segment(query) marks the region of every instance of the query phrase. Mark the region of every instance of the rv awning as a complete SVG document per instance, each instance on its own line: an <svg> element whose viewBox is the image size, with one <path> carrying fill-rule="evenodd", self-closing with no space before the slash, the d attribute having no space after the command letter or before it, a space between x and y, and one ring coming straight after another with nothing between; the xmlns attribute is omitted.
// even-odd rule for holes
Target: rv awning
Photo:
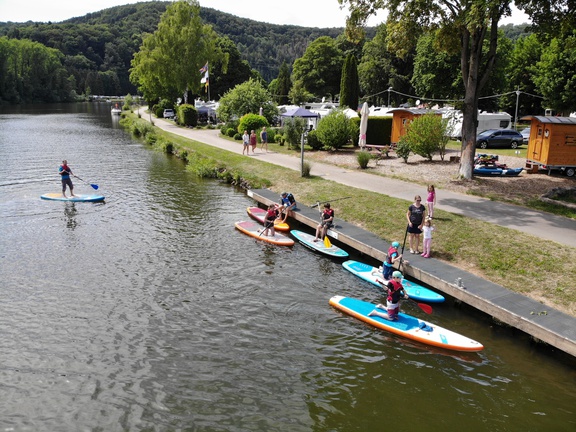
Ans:
<svg viewBox="0 0 576 432"><path fill-rule="evenodd" d="M576 124L576 118L572 117L567 117L545 116L524 116L519 120L524 120L529 121L535 119L542 123L557 124Z"/></svg>

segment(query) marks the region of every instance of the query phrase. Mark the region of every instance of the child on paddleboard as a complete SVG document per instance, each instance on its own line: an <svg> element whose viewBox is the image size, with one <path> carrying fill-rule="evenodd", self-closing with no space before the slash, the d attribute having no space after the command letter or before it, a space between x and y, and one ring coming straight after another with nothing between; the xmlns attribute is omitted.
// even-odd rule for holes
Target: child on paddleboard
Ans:
<svg viewBox="0 0 576 432"><path fill-rule="evenodd" d="M274 223L278 216L277 204L270 204L266 213L264 221L264 228L261 233L261 235L274 237L275 235ZM270 233L271 231L271 235L269 235Z"/></svg>
<svg viewBox="0 0 576 432"><path fill-rule="evenodd" d="M378 316L387 320L393 321L398 319L398 314L400 310L399 304L400 298L408 299L409 297L405 291L402 282L403 274L399 271L393 271L392 278L387 285L387 304L385 308L382 304L376 305L376 308L386 311L385 313L375 309L368 314L368 316Z"/></svg>
<svg viewBox="0 0 576 432"><path fill-rule="evenodd" d="M71 175L74 175L71 169L67 164L67 160L63 160L59 168L59 173L61 177L62 187L62 194L66 199L66 187L68 186L70 193L71 197L75 197L73 190L74 186L70 178Z"/></svg>
<svg viewBox="0 0 576 432"><path fill-rule="evenodd" d="M398 261L401 260L402 256L398 251L399 246L399 242L393 241L388 251L387 256L383 263L383 278L387 281L391 279L392 273L394 269L393 265Z"/></svg>

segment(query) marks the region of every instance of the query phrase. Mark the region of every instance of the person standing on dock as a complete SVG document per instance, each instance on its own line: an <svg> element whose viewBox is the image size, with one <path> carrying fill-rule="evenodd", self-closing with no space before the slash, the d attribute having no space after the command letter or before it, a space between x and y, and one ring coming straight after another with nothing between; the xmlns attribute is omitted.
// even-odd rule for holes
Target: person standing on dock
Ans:
<svg viewBox="0 0 576 432"><path fill-rule="evenodd" d="M406 215L408 222L407 230L409 237L410 254L422 253L419 251L420 239L420 235L422 232L422 228L426 211L425 206L421 204L421 197L416 194L414 204L410 205Z"/></svg>

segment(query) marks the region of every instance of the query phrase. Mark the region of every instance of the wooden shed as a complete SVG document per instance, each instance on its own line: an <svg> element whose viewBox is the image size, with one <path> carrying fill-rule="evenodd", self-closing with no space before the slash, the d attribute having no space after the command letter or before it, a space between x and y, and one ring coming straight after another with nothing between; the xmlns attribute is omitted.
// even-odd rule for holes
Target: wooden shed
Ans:
<svg viewBox="0 0 576 432"><path fill-rule="evenodd" d="M540 116L526 116L521 120L529 120L531 124L527 153L526 166L527 172L535 173L540 169L549 171L554 170L561 170L569 176L574 176L576 172L576 118L570 117Z"/></svg>
<svg viewBox="0 0 576 432"><path fill-rule="evenodd" d="M408 124L416 118L423 115L432 113L440 116L442 115L440 111L425 109L408 109L399 108L388 111L392 113L393 117L392 121L391 144L396 145L401 137L406 134L406 128Z"/></svg>

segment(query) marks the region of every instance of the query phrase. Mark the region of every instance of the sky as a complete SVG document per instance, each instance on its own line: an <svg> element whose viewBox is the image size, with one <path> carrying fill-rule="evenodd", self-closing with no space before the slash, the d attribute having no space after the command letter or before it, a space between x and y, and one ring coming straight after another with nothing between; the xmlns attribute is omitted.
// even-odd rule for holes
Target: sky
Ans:
<svg viewBox="0 0 576 432"><path fill-rule="evenodd" d="M198 0L201 6L208 7L242 17L275 24L289 24L310 27L344 27L347 11L341 10L337 0ZM115 6L136 3L143 0L0 0L0 22L12 21L17 22L35 21L40 22L58 22L71 18L81 16ZM515 23L520 24L528 21L528 17L516 9L512 17L501 21L501 24ZM371 19L367 24L373 26L383 22L386 16L381 14Z"/></svg>

